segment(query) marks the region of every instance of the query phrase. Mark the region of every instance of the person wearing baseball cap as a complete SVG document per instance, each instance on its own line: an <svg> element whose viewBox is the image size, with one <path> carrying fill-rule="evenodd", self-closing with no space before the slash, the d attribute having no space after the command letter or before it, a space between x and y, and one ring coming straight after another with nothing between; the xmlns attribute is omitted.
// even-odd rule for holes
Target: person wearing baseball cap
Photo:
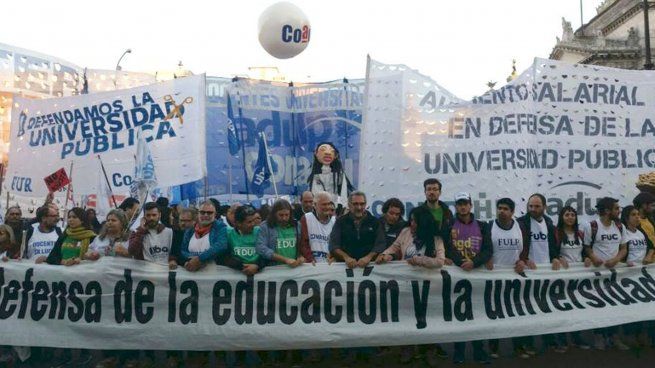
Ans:
<svg viewBox="0 0 655 368"><path fill-rule="evenodd" d="M639 213L641 220L639 228L644 232L650 241L655 245L655 221L653 217L653 211L655 207L652 203L655 203L655 195L647 192L640 192L633 200L633 204L639 211Z"/></svg>
<svg viewBox="0 0 655 368"><path fill-rule="evenodd" d="M455 265L466 271L470 271L483 265L491 259L492 255L492 248L490 230L487 223L477 220L472 212L472 203L470 194L466 192L458 192L455 196L455 208L456 212L449 227L449 241L446 245L446 249L447 263ZM484 364L489 364L489 359L488 355L484 350L482 341L473 341L474 359L478 362ZM460 364L464 362L466 342L456 342L454 345L454 350L453 363Z"/></svg>

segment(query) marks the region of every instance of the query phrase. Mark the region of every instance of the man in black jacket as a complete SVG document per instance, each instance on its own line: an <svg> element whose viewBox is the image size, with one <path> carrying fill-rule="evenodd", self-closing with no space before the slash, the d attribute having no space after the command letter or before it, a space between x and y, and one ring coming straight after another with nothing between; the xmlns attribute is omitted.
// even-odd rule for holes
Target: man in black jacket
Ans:
<svg viewBox="0 0 655 368"><path fill-rule="evenodd" d="M374 259L379 251L375 249L375 242L379 225L378 221L370 212L366 210L366 195L360 191L355 191L350 194L348 200L349 212L337 219L330 235L329 248L332 255L336 260L345 262L348 268L365 267Z"/></svg>
<svg viewBox="0 0 655 368"><path fill-rule="evenodd" d="M425 180L423 184L426 201L422 204L429 209L437 223L439 232L443 237L447 232L448 226L454 217L447 204L440 200L440 198L442 191L442 184L437 178L430 178Z"/></svg>
<svg viewBox="0 0 655 368"><path fill-rule="evenodd" d="M521 226L529 231L529 242L528 267L533 269L540 265L552 264L552 269L559 269L561 266L559 259L559 250L556 239L556 230L552 220L549 216L545 215L546 199L541 193L536 193L529 196L527 208L528 213L517 220ZM547 347L552 347L559 349L558 345L564 344L561 342L556 342L556 335L549 334L544 336L542 340ZM527 337L524 349L527 354L532 355L536 353L534 347L534 337Z"/></svg>
<svg viewBox="0 0 655 368"><path fill-rule="evenodd" d="M527 214L517 219L520 225L529 230L530 233L529 244L528 266L539 264L549 264L553 263L553 267L558 261L558 253L557 243L555 238L556 230L552 220L549 216L545 215L546 199L542 194L536 193L528 198Z"/></svg>
<svg viewBox="0 0 655 368"><path fill-rule="evenodd" d="M437 229L445 244L449 244L448 224L452 221L452 213L446 204L439 199L442 192L442 184L437 178L430 178L425 180L423 184L426 200L423 204L432 214L437 224ZM441 358L447 358L448 354L443 350L439 344L435 344L436 348L436 355Z"/></svg>
<svg viewBox="0 0 655 368"><path fill-rule="evenodd" d="M393 244L399 234L406 225L406 223L403 219L403 217L405 210L404 204L397 198L390 198L383 204L382 209L383 214L379 221L378 231L375 249L380 253Z"/></svg>

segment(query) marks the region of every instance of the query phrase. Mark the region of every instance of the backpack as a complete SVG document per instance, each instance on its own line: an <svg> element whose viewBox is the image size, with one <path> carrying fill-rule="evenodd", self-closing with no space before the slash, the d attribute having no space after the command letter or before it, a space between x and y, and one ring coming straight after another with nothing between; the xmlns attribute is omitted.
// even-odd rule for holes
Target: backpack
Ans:
<svg viewBox="0 0 655 368"><path fill-rule="evenodd" d="M598 230L598 224L597 220L593 220L590 222L591 230L591 243L590 245L592 248L595 242ZM614 223L617 227L622 235L623 232L623 224L619 221L614 221Z"/></svg>

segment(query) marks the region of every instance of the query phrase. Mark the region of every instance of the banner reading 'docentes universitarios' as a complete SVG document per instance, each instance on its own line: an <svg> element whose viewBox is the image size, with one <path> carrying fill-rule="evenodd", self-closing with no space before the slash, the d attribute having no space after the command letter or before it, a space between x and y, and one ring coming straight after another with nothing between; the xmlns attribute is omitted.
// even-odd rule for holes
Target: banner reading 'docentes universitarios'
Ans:
<svg viewBox="0 0 655 368"><path fill-rule="evenodd" d="M143 348L152 349L207 350L289 349L410 344L461 341L583 330L650 319L655 315L655 267L619 267L615 270L574 266L567 270L550 271L547 266L520 276L509 269L465 271L452 267L436 270L417 268L401 263L348 270L341 264L303 265L295 269L280 266L268 268L253 277L247 277L236 271L218 266L207 267L199 272L169 271L166 267L134 260L124 260L106 257L94 263L88 262L72 267L54 266L12 261L0 264L0 325L5 333L0 334L0 345L109 349Z"/></svg>

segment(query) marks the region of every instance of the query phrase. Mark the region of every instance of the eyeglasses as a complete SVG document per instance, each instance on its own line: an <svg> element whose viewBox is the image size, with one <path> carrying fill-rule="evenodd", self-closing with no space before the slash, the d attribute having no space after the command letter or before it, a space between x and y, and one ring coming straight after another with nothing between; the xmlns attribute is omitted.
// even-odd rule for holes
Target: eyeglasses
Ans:
<svg viewBox="0 0 655 368"><path fill-rule="evenodd" d="M244 211L244 214L249 216L250 215L254 214L256 212L254 208L250 207L245 207L243 211Z"/></svg>
<svg viewBox="0 0 655 368"><path fill-rule="evenodd" d="M212 211L199 211L199 214L201 215L210 216L208 215L212 215L216 212Z"/></svg>

